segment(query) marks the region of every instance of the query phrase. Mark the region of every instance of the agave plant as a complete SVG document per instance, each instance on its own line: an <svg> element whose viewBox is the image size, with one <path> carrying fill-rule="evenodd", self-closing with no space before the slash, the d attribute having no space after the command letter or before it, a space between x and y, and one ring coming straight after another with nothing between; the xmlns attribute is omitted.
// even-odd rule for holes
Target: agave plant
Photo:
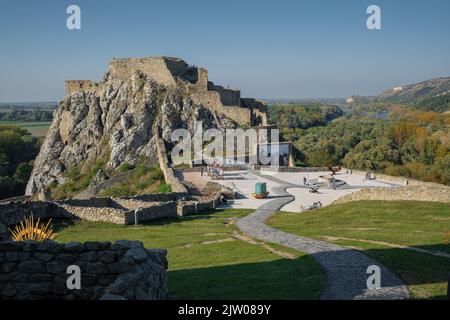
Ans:
<svg viewBox="0 0 450 320"><path fill-rule="evenodd" d="M41 222L39 217L36 222L32 213L31 216L24 218L24 220L12 230L10 229L11 234L14 241L22 241L31 240L42 241L50 239L53 239L56 235L53 230L53 226L51 223L51 218L46 224Z"/></svg>

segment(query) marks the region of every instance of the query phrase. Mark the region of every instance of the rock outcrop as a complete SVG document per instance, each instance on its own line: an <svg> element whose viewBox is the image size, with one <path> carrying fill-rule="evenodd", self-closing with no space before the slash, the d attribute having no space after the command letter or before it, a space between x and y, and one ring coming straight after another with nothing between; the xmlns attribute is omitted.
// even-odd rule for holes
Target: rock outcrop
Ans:
<svg viewBox="0 0 450 320"><path fill-rule="evenodd" d="M157 164L156 144L159 136L169 145L172 131L179 128L186 128L192 132L196 121L202 121L205 127L222 129L236 127L240 125L267 125L266 107L263 103L250 99L240 99L240 91L227 89L208 82L206 69L189 66L181 59L162 57L136 59L114 59L101 82L97 83L90 81L66 81L66 96L54 113L54 119L42 146L26 189L26 194L31 195L46 189L52 184L63 184L67 181L65 173L72 168L88 169L97 159L106 159L106 170L116 170L123 162L134 166L143 156Z"/></svg>

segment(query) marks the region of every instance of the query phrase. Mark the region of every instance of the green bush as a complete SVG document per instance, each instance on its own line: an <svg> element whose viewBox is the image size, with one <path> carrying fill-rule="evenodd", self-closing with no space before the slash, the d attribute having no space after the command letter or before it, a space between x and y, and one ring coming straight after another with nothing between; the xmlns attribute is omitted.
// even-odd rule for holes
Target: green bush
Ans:
<svg viewBox="0 0 450 320"><path fill-rule="evenodd" d="M23 195L33 167L32 162L38 154L40 146L40 141L34 137L26 130L16 126L6 125L0 125L0 199Z"/></svg>
<svg viewBox="0 0 450 320"><path fill-rule="evenodd" d="M141 164L136 167L136 171L134 172L133 176L123 183L112 187L109 189L105 190L100 193L100 196L125 196L149 193L167 193L171 192L171 187L165 183L163 171L159 168L146 166L143 164Z"/></svg>
<svg viewBox="0 0 450 320"><path fill-rule="evenodd" d="M121 164L118 170L119 170L119 172L123 173L128 171L132 169L132 166L131 165L127 163L122 163L124 164Z"/></svg>

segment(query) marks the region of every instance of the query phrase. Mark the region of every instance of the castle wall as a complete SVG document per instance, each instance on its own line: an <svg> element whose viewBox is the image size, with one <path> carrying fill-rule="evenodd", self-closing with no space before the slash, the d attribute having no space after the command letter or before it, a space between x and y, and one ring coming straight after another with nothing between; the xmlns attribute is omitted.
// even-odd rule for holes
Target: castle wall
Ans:
<svg viewBox="0 0 450 320"><path fill-rule="evenodd" d="M184 85L187 90L191 95L195 103L200 104L230 118L241 125L267 125L267 109L264 104L254 99L241 99L241 92L238 90L227 89L221 86L217 86L208 81L208 71L203 68L190 67L181 59L165 57L150 57L146 58L115 59L110 63L109 68L110 76L126 81L132 73L139 71L144 73L150 78L161 84L168 86ZM66 92L69 94L76 92L97 90L98 95L101 88L98 84L91 81L83 80L75 80L73 81L66 81ZM67 136L66 132L62 129L61 136L63 137Z"/></svg>
<svg viewBox="0 0 450 320"><path fill-rule="evenodd" d="M206 69L202 68L198 68L198 76L197 74L198 79L196 83L190 86L190 87L192 90L193 91L197 91L204 92L208 90L208 72Z"/></svg>
<svg viewBox="0 0 450 320"><path fill-rule="evenodd" d="M65 86L66 94L70 94L83 91L88 91L97 90L98 88L98 84L90 80L66 80L65 82Z"/></svg>
<svg viewBox="0 0 450 320"><path fill-rule="evenodd" d="M238 90L227 89L221 86L215 86L212 82L208 82L208 90L214 91L218 92L220 97L221 103L225 106L236 106L240 107L241 104L240 91Z"/></svg>
<svg viewBox="0 0 450 320"><path fill-rule="evenodd" d="M10 241L0 241L0 300L32 300L36 299L71 300L161 300L166 298L168 294L167 279L167 250L147 250L140 241L118 241L113 244L106 242L69 243L63 244L48 240L43 242L31 241L16 242ZM81 273L81 289L73 290L68 290L67 281L70 276L67 272L68 266L79 266Z"/></svg>
<svg viewBox="0 0 450 320"><path fill-rule="evenodd" d="M163 57L154 57L152 58L120 59L115 59L110 63L109 68L110 74L115 77L122 80L128 79L133 72L140 71L142 72L159 83L169 86L175 86L176 82L170 70L177 74L183 72L183 67L186 71L187 65L183 62L168 60L168 63Z"/></svg>
<svg viewBox="0 0 450 320"><path fill-rule="evenodd" d="M269 124L267 114L268 110L267 109L267 105L264 103L253 98L244 98L242 99L241 100L241 106L245 108L251 109L251 125L258 126L266 126Z"/></svg>
<svg viewBox="0 0 450 320"><path fill-rule="evenodd" d="M219 92L214 91L208 91L204 92L199 92L192 94L192 98L194 103L202 105L223 115L242 125L251 125L251 110L246 108L242 108L237 106L224 106L221 101Z"/></svg>

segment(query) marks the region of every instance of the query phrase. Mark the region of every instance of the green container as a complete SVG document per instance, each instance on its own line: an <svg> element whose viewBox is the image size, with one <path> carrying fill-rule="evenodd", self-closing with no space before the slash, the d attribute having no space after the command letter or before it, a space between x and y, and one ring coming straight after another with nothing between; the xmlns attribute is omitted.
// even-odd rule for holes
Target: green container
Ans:
<svg viewBox="0 0 450 320"><path fill-rule="evenodd" d="M257 184L256 182L255 189L255 193L259 195L261 194L265 194L267 191L267 184L265 183L258 182Z"/></svg>

